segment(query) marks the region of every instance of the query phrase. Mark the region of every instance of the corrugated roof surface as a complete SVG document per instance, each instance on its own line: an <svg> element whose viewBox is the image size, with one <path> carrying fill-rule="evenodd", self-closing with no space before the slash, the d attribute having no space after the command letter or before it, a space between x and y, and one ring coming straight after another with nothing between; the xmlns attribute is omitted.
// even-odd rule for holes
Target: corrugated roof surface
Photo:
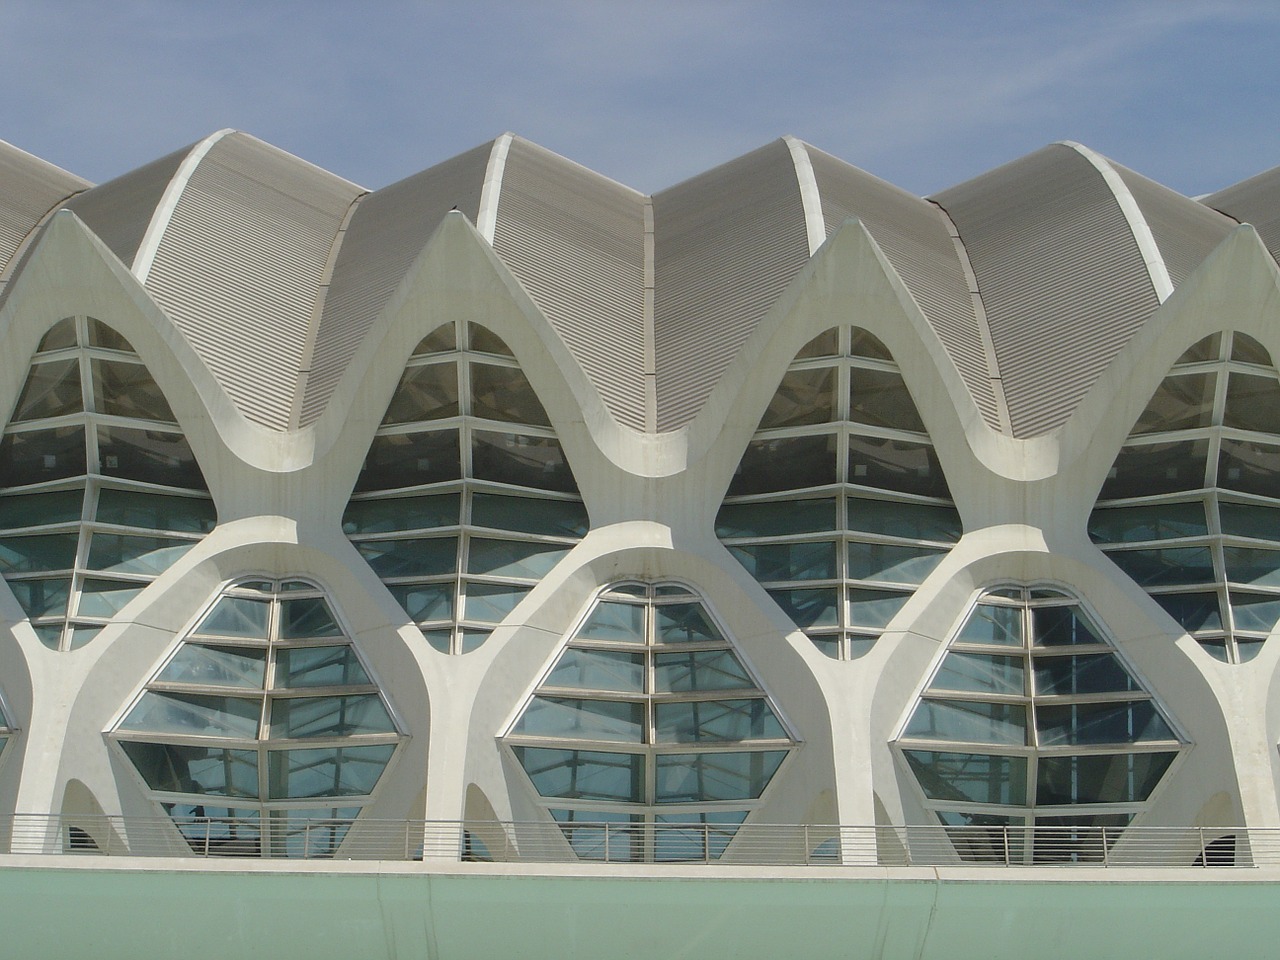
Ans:
<svg viewBox="0 0 1280 960"><path fill-rule="evenodd" d="M787 142L781 139L654 196L654 331L656 366L657 430L676 430L694 417L742 345L809 257L806 223L794 165Z"/></svg>
<svg viewBox="0 0 1280 960"><path fill-rule="evenodd" d="M127 266L131 266L152 217L177 169L196 144L192 144L128 173L99 185L75 197L66 204L116 255Z"/></svg>
<svg viewBox="0 0 1280 960"><path fill-rule="evenodd" d="M1110 360L1158 306L1155 290L1132 231L1113 193L1092 163L1069 146L1052 145L933 197L951 216L966 247L981 292L1015 437L1036 436L1061 426Z"/></svg>
<svg viewBox="0 0 1280 960"><path fill-rule="evenodd" d="M1280 261L1280 167L1276 167L1203 198L1201 202L1206 206L1222 212L1240 222L1252 224L1273 256Z"/></svg>
<svg viewBox="0 0 1280 960"><path fill-rule="evenodd" d="M492 141L362 198L356 207L339 250L319 327L301 408L300 425L304 426L318 420L350 360L373 323L445 215L455 206L474 223L477 219L486 166L493 146Z"/></svg>
<svg viewBox="0 0 1280 960"><path fill-rule="evenodd" d="M856 218L866 227L896 269L947 350L988 423L998 429L1000 422L997 400L968 282L943 215L934 204L915 196L815 148L807 147L820 195L828 236L848 218Z"/></svg>
<svg viewBox="0 0 1280 960"><path fill-rule="evenodd" d="M247 419L274 429L287 429L316 299L331 246L348 207L361 190L350 183L249 136L236 133L218 141L191 174L158 247L146 284L159 306L175 321Z"/></svg>
<svg viewBox="0 0 1280 960"><path fill-rule="evenodd" d="M30 233L50 211L71 195L90 186L89 182L0 140L0 282L7 278L16 264L11 262Z"/></svg>
<svg viewBox="0 0 1280 960"><path fill-rule="evenodd" d="M644 211L645 196L518 137L509 146L498 202L493 247L518 278L579 362L617 421L640 430L646 429L645 352L646 348Z"/></svg>
<svg viewBox="0 0 1280 960"><path fill-rule="evenodd" d="M1236 225L1235 221L1205 206L1127 168L1113 163L1113 167L1123 180L1141 210L1159 249L1175 288L1202 262Z"/></svg>

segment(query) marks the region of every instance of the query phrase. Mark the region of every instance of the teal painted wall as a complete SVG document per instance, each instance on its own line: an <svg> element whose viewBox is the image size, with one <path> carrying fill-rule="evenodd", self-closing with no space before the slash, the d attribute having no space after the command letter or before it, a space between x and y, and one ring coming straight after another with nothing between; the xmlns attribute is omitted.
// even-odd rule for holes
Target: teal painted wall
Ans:
<svg viewBox="0 0 1280 960"><path fill-rule="evenodd" d="M30 960L140 960L240 960L427 958L434 960L606 960L610 958L885 958L889 960L972 960L1098 957L1145 960L1274 958L1280 950L1280 879L1252 879L1253 871L1179 875L1168 880L1091 878L991 872L990 880L825 876L801 879L755 879L716 877L516 876L414 872L219 872L86 869L74 868L0 868L0 956Z"/></svg>

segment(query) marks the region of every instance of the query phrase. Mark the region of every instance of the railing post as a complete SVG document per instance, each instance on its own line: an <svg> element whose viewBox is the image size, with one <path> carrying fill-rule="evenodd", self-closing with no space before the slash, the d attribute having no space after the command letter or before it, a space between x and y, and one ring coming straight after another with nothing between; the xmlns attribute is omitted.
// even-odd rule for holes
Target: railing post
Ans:
<svg viewBox="0 0 1280 960"><path fill-rule="evenodd" d="M803 825L803 836L802 840L804 848L804 864L809 866L811 852L809 834L809 826L807 823Z"/></svg>
<svg viewBox="0 0 1280 960"><path fill-rule="evenodd" d="M203 856L208 859L211 843L211 836L212 820L206 817L205 822L205 834L203 846Z"/></svg>
<svg viewBox="0 0 1280 960"><path fill-rule="evenodd" d="M704 841L704 863L709 863L711 859L710 842L710 825L707 821L703 823Z"/></svg>
<svg viewBox="0 0 1280 960"><path fill-rule="evenodd" d="M1208 868L1209 864L1203 826L1198 828L1199 843L1201 854L1201 863L1203 868Z"/></svg>
<svg viewBox="0 0 1280 960"><path fill-rule="evenodd" d="M307 859L309 855L309 839L311 823L308 820L304 825L304 830L302 854L302 859Z"/></svg>
<svg viewBox="0 0 1280 960"><path fill-rule="evenodd" d="M1107 826L1100 826L1100 832L1102 847L1102 858L1104 867L1109 867L1109 854L1107 840Z"/></svg>
<svg viewBox="0 0 1280 960"><path fill-rule="evenodd" d="M604 828L603 833L604 841L604 862L610 862L610 846L609 823L608 821L604 821Z"/></svg>
<svg viewBox="0 0 1280 960"><path fill-rule="evenodd" d="M1007 823L1002 828L1003 842L1004 864L1007 868L1011 865L1009 838L1009 828Z"/></svg>

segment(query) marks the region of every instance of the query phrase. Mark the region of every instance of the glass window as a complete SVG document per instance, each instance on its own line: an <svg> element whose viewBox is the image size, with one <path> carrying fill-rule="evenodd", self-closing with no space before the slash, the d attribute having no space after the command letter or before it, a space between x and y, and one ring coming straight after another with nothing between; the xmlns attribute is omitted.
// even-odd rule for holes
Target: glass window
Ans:
<svg viewBox="0 0 1280 960"><path fill-rule="evenodd" d="M356 491L389 490L461 479L461 459L458 442L458 434L454 431L429 431L414 433L398 433L375 437L366 456L365 464L356 484Z"/></svg>
<svg viewBox="0 0 1280 960"><path fill-rule="evenodd" d="M1048 823L1036 813L1051 806L1056 820L1076 806L1103 803L1119 806L1117 826L1127 823L1142 807L1183 746L1167 718L1097 627L1087 618L1076 599L1054 587L1000 587L1001 604L978 602L949 645L925 694L914 704L895 743L921 790L926 804L944 825L980 825L999 821ZM984 852L977 844L983 834L978 832L952 835L960 855L970 859L1045 859L1049 848L1019 833L1019 849L1006 849L1003 833L997 840L1000 848ZM1000 652L980 653L964 649L973 636L990 636L993 610L1011 625L1000 633ZM1053 841L1063 846L1051 856L1086 857L1079 844L1097 840L1061 834ZM940 740L952 746L942 751L933 745ZM1014 617L1024 626L1013 628Z"/></svg>
<svg viewBox="0 0 1280 960"><path fill-rule="evenodd" d="M14 411L12 421L17 422L53 418L81 412L84 408L82 399L79 360L73 359L33 364Z"/></svg>
<svg viewBox="0 0 1280 960"><path fill-rule="evenodd" d="M1208 451L1208 440L1178 440L1125 447L1118 456L1102 489L1101 500L1149 496L1174 492L1199 489L1205 486L1205 467Z"/></svg>
<svg viewBox="0 0 1280 960"><path fill-rule="evenodd" d="M141 364L114 360L92 359L90 363L94 394L94 404L96 412L128 418L172 423L176 420L163 394L145 366Z"/></svg>
<svg viewBox="0 0 1280 960"><path fill-rule="evenodd" d="M226 588L200 626L201 633L220 633L229 640L215 643L185 636L111 734L151 788L178 802L165 805L177 819L207 816L200 796L220 794L238 798L236 817L268 818L264 836L275 855L332 855L333 848L295 849L291 825L298 816L355 819L367 802L402 737L381 694L331 606L313 583L292 581L243 581ZM295 804L283 820L277 801L350 797L355 806L298 810ZM257 845L234 851L237 855L260 855ZM315 745L295 746L300 739Z"/></svg>
<svg viewBox="0 0 1280 960"><path fill-rule="evenodd" d="M1165 379L1134 427L1133 433L1148 433L1207 427L1212 423L1217 377L1211 373L1183 373Z"/></svg>
<svg viewBox="0 0 1280 960"><path fill-rule="evenodd" d="M790 371L785 375L760 422L760 429L827 423L836 419L835 393L837 378L837 368L803 368Z"/></svg>
<svg viewBox="0 0 1280 960"><path fill-rule="evenodd" d="M551 813L562 825L580 823L599 813L627 819L609 821L647 824L693 822L740 824L794 743L764 691L760 689L702 599L682 584L626 582L604 588L505 737L542 798L556 801ZM604 801L616 806L579 810L566 800ZM636 849L636 859L657 859L656 832L653 844ZM657 813L661 805L677 802L694 807L671 815ZM724 800L744 803L742 809L723 809ZM573 844L576 827L566 827L565 838ZM697 643L693 648L672 648L672 644ZM599 695L565 696L578 690Z"/></svg>
<svg viewBox="0 0 1280 960"><path fill-rule="evenodd" d="M453 417L460 413L457 367L453 362L406 367L382 421L383 425L404 424Z"/></svg>
<svg viewBox="0 0 1280 960"><path fill-rule="evenodd" d="M549 418L528 380L518 368L475 362L469 365L471 382L472 414L477 417L509 423L551 426Z"/></svg>
<svg viewBox="0 0 1280 960"><path fill-rule="evenodd" d="M216 646L194 643L185 643L158 675L158 681L220 687L233 687L259 690L263 688L265 678L266 650L258 648Z"/></svg>
<svg viewBox="0 0 1280 960"><path fill-rule="evenodd" d="M729 487L729 495L750 494L794 490L829 485L836 481L836 437L833 433L821 435L753 440L748 444L738 471Z"/></svg>

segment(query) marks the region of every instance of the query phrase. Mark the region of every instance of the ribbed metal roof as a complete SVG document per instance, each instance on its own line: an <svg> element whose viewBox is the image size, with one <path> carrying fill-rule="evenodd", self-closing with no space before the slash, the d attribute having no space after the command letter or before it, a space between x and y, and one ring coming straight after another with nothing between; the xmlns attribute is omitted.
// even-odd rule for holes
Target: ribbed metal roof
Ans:
<svg viewBox="0 0 1280 960"><path fill-rule="evenodd" d="M247 419L274 429L287 429L313 322L314 309L334 239L352 201L362 192L359 187L245 134L233 133L216 141L188 177L156 250L145 284L156 301L182 331Z"/></svg>
<svg viewBox="0 0 1280 960"><path fill-rule="evenodd" d="M672 431L692 421L735 356L822 239L852 216L869 230L933 327L990 426L1025 438L1062 425L1098 375L1159 304L1226 237L1234 219L1253 223L1274 254L1280 253L1280 167L1196 203L1076 144L1053 145L924 201L789 137L648 197L508 134L373 194L244 134L222 131L98 187L0 142L0 284L6 281L43 219L65 203L141 278L249 421L282 431L317 421L352 358L446 212L455 207L474 221L574 354L618 422L641 430Z"/></svg>
<svg viewBox="0 0 1280 960"><path fill-rule="evenodd" d="M791 152L786 142L781 139L654 196L654 329L656 372L657 430L676 430L694 417L741 346L809 256L806 220Z"/></svg>
<svg viewBox="0 0 1280 960"><path fill-rule="evenodd" d="M473 221L477 221L486 166L494 145L492 141L362 198L357 205L339 248L316 338L298 422L304 427L319 418L348 364L368 330L446 214L455 207Z"/></svg>
<svg viewBox="0 0 1280 960"><path fill-rule="evenodd" d="M984 305L1015 437L1029 437L1047 432L1063 424L1103 369L1160 303L1132 227L1114 192L1091 161L1070 146L1055 144L937 195L934 199L950 214L967 249Z"/></svg>
<svg viewBox="0 0 1280 960"><path fill-rule="evenodd" d="M1201 199L1204 205L1227 215L1240 222L1252 224L1273 256L1280 261L1280 167L1276 167Z"/></svg>
<svg viewBox="0 0 1280 960"><path fill-rule="evenodd" d="M193 144L128 173L99 185L73 198L66 204L116 255L127 266L131 266L151 220L166 190L182 162L197 145Z"/></svg>
<svg viewBox="0 0 1280 960"><path fill-rule="evenodd" d="M43 219L71 195L90 186L89 182L0 140L0 290L11 274L27 238Z"/></svg>
<svg viewBox="0 0 1280 960"><path fill-rule="evenodd" d="M821 198L823 215L828 236L848 218L857 219L866 227L893 265L943 343L988 423L998 430L1000 423L999 402L991 380L993 375L965 271L943 214L936 205L921 199L813 147L806 146Z"/></svg>
<svg viewBox="0 0 1280 960"><path fill-rule="evenodd" d="M509 144L498 197L493 248L516 275L578 361L617 420L638 430L653 429L646 415L646 309L645 196L522 139L514 137Z"/></svg>
<svg viewBox="0 0 1280 960"><path fill-rule="evenodd" d="M1236 225L1235 221L1123 166L1112 164L1138 205L1157 244L1173 284L1178 285L1202 262Z"/></svg>

